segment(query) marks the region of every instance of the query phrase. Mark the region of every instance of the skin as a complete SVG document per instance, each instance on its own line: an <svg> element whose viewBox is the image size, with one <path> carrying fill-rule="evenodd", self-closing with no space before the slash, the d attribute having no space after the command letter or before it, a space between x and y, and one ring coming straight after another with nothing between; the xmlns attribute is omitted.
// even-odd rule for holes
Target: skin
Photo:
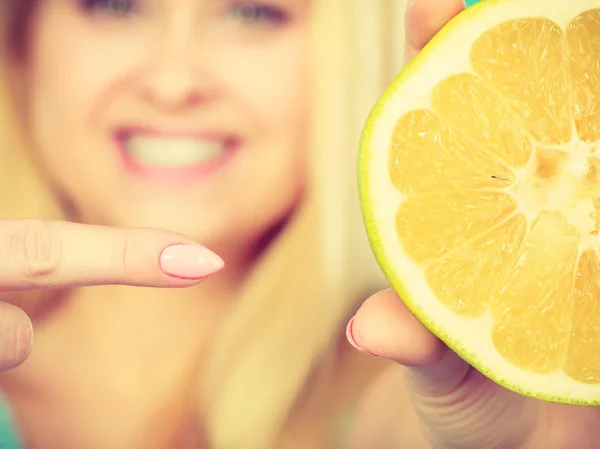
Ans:
<svg viewBox="0 0 600 449"><path fill-rule="evenodd" d="M228 261L229 268L251 262L258 239L271 227L288 215L301 196L305 178L304 151L309 83L306 21L309 1L277 0L257 19L242 20L236 2L208 0L134 0L131 12L122 15L107 13L106 0L95 1L96 9L79 7L87 0L45 0L34 15L26 66L29 127L37 153L59 194L69 206L69 218L92 224L134 227L153 227L183 233L216 251ZM124 169L115 139L119 130L144 127L152 132L182 136L213 134L237 141L229 161L216 171L187 181L162 182L136 178ZM286 15L286 19L268 16L270 10Z"/></svg>
<svg viewBox="0 0 600 449"><path fill-rule="evenodd" d="M504 389L475 371L426 329L412 314L392 290L384 290L370 297L362 306L352 321L352 332L348 339L360 351L388 359L399 366L392 366L369 390L358 413L355 431L349 449L368 447L372 449L398 447L448 449L562 449L573 446L575 440L578 449L592 449L600 446L600 435L597 431L600 421L600 413L594 408L552 404L523 397ZM411 0L406 13L406 62L416 55L423 47L450 19L465 7L461 0ZM412 401L415 410L397 405Z"/></svg>
<svg viewBox="0 0 600 449"><path fill-rule="evenodd" d="M522 398L499 387L475 372L431 334L413 317L395 294L387 290L378 293L365 302L352 321L351 343L360 350L386 358L404 367L394 366L368 390L357 416L352 448L404 447L425 448L498 449L503 448L520 449L572 447L572 435L577 435L577 448L597 448L600 442L594 434L598 424L597 413L592 409L558 406ZM99 284L112 283L170 287L191 285L201 279L185 280L165 274L160 265L162 250L173 243L192 242L186 237L166 231L101 227L79 224L0 220L0 246L3 256L0 260L0 290L25 289L33 287L65 287L93 283ZM407 56L415 55L438 29L463 7L458 0L413 0L407 11ZM23 312L11 305L3 304L0 311L0 364L4 370L17 365L25 359L31 346L30 322ZM136 221L138 216L116 205L114 214L102 209L95 212L81 199L77 209L86 220L131 226L147 224ZM148 199L144 191L134 191L146 218L164 211L160 202L156 207L143 202ZM111 439L101 433L107 429L101 428L94 438L79 441L100 442L98 447L132 447L110 445ZM162 225L179 231L177 217L166 217ZM151 308L160 303L151 294L144 297L143 307ZM108 349L113 350L127 341L111 340L108 335ZM77 385L64 378L50 376L52 382L60 380L76 389ZM85 421L88 411L85 407L77 409L78 417ZM140 341L134 341L136 352L143 352ZM75 249L86 245L91 251L83 253ZM404 405L411 399L417 413ZM99 402L92 400L92 408L101 408ZM46 163L50 168L52 160L47 153ZM43 441L52 447L52 438ZM66 180L61 190L69 190ZM110 167L110 160L104 160L105 167ZM186 326L183 319L177 326ZM213 223L227 223L216 219ZM94 323L86 323L94 330ZM425 431L417 431L420 424Z"/></svg>
<svg viewBox="0 0 600 449"><path fill-rule="evenodd" d="M66 299L42 317L34 316L36 347L25 365L2 376L2 391L9 399L23 431L34 446L68 448L148 447L143 435L151 435L157 447L172 447L173 442L159 443L173 434L181 435L182 444L199 438L195 391L199 383L197 372L205 360L207 347L235 299L245 275L270 237L301 201L305 182L305 141L309 94L308 1L278 0L247 5L259 7L256 17L240 16L239 2L207 0L141 0L125 15L110 14L105 1L42 0L34 15L22 64L24 116L34 152L66 212L68 220L78 222L0 221L1 291L51 286ZM214 168L190 179L158 180L134 175L123 164L115 136L124 128L160 134L191 135L235 141L235 149ZM4 370L21 364L31 351L31 320L14 305L2 304L0 320L0 365ZM165 269L164 249L181 242L200 242L223 258L227 268L211 279L205 279L220 271L223 262L198 264L198 258L180 262L195 265L196 275L189 279ZM114 284L159 287L192 287L185 289L129 289ZM101 289L69 289L81 285L104 285ZM82 2L97 8L82 8Z"/></svg>

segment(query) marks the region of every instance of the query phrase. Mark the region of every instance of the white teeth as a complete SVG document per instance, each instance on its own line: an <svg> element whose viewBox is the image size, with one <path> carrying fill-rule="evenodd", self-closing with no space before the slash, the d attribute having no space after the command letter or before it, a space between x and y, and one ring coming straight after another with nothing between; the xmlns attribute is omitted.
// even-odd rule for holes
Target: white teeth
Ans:
<svg viewBox="0 0 600 449"><path fill-rule="evenodd" d="M209 141L191 137L167 137L143 136L139 135L128 138L125 143L127 152L133 161L141 165L163 168L177 168L195 165L215 159L222 155L224 150L223 144L219 142Z"/></svg>

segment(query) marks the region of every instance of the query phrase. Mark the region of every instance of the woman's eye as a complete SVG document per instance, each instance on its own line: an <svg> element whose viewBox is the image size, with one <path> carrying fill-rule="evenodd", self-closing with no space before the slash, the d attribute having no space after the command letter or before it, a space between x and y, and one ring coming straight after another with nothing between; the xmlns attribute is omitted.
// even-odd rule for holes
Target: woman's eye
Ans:
<svg viewBox="0 0 600 449"><path fill-rule="evenodd" d="M264 22L276 24L285 22L287 18L287 14L283 9L273 6L263 4L249 3L244 3L234 6L232 12L232 16L241 22L250 24Z"/></svg>
<svg viewBox="0 0 600 449"><path fill-rule="evenodd" d="M134 0L80 0L81 7L86 10L92 12L104 13L117 16L122 16L127 15L135 11L136 5Z"/></svg>

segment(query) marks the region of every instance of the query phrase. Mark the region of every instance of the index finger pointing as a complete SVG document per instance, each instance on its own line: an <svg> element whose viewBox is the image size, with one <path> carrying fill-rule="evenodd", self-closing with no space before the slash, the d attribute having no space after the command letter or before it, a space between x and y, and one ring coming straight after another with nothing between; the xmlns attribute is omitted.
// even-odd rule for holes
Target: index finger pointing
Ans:
<svg viewBox="0 0 600 449"><path fill-rule="evenodd" d="M176 287L189 286L218 271L224 266L222 259L211 251L178 234L154 229L129 229L87 225L55 221L43 221L30 219L14 220L0 219L0 290L18 290L42 287L71 287L75 286L115 284L162 287Z"/></svg>

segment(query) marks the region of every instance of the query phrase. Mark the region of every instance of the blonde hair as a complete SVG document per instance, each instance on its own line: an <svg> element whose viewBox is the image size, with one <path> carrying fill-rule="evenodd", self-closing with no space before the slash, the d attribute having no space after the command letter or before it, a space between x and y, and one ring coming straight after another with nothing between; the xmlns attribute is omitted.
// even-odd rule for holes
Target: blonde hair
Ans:
<svg viewBox="0 0 600 449"><path fill-rule="evenodd" d="M310 146L311 164L306 198L250 275L238 303L216 338L203 378L200 401L212 449L268 449L332 447L328 430L318 430L315 423L298 424L294 420L311 420L308 409L334 413L327 393L337 376L340 361L338 341L347 320L367 292L383 282L368 247L358 209L354 174L358 136L369 109L400 66L403 34L403 0L313 0L313 37L314 92ZM0 192L11 192L0 201L0 217L58 217L58 209L27 151L14 151L27 143L14 131L17 127L5 83L0 83L0 148ZM2 51L2 61L7 61L6 46ZM0 9L1 17L12 17ZM313 432L316 443L305 432ZM5 74L7 67L0 67Z"/></svg>

